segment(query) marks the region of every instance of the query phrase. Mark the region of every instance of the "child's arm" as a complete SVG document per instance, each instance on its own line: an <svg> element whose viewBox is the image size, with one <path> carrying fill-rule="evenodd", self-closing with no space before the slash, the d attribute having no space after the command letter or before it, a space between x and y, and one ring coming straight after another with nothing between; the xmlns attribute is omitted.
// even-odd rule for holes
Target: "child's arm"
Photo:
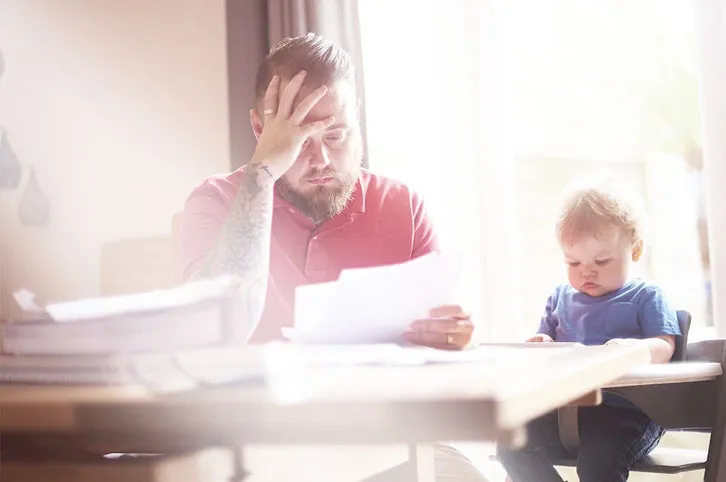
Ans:
<svg viewBox="0 0 726 482"><path fill-rule="evenodd" d="M557 321L556 317L553 314L557 300L559 291L557 289L548 299L546 305L537 333L537 334L527 339L526 342L530 342L549 343L553 342L556 335Z"/></svg>
<svg viewBox="0 0 726 482"><path fill-rule="evenodd" d="M605 345L611 345L615 344L624 345L644 344L649 348L651 360L651 363L668 363L673 355L675 348L675 335L663 335L650 338L642 339L627 339L617 338L609 340Z"/></svg>
<svg viewBox="0 0 726 482"><path fill-rule="evenodd" d="M670 306L664 294L660 288L651 285L645 289L639 302L639 323L644 339L611 339L605 344L625 344L642 343L648 346L651 356L651 363L666 363L670 361L675 349L675 337L681 335L676 313Z"/></svg>

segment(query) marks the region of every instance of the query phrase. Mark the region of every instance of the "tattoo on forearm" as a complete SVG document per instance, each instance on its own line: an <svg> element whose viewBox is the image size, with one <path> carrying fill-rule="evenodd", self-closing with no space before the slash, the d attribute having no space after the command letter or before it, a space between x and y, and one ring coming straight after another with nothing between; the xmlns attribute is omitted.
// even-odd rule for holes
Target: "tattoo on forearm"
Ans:
<svg viewBox="0 0 726 482"><path fill-rule="evenodd" d="M272 211L270 207L271 199L271 187L262 187L259 182L259 177L266 174L258 169L249 168L243 172L241 183L227 222L222 232L219 247L218 259L220 272L244 277L252 272L260 270L262 264L267 269L269 254Z"/></svg>
<svg viewBox="0 0 726 482"><path fill-rule="evenodd" d="M201 274L204 276L231 275L241 278L240 292L246 305L245 312L249 318L247 322L256 325L261 315L265 299L268 275L272 217L273 186L269 179L269 175L256 167L249 166L242 173L242 178L228 218L220 234L216 247L208 257Z"/></svg>

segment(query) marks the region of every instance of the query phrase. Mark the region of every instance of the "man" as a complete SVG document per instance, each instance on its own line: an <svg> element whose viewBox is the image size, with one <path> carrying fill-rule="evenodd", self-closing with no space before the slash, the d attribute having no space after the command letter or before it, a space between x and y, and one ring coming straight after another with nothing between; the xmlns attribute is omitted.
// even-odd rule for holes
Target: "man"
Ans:
<svg viewBox="0 0 726 482"><path fill-rule="evenodd" d="M230 274L242 278L242 294L246 303L245 335L250 342L263 342L281 338L281 327L293 325L294 288L302 284L336 280L342 269L400 263L437 250L436 236L420 198L403 184L368 172L360 168L363 151L354 74L350 55L332 43L312 34L280 42L261 64L257 75L256 104L249 114L258 145L248 165L227 175L208 178L190 196L178 221L183 279ZM458 306L431 307L431 319L412 321L412 330L404 335L412 342L446 348L463 348L471 341L473 326L468 315Z"/></svg>
<svg viewBox="0 0 726 482"><path fill-rule="evenodd" d="M246 340L255 343L282 338L281 327L292 326L295 288L299 285L336 280L342 269L400 263L437 250L436 236L420 198L403 184L360 169L363 151L353 67L349 55L335 44L313 34L281 41L259 66L256 85L256 103L249 116L258 143L249 164L227 175L210 177L192 192L178 221L183 279L229 274L242 278L241 293L247 309L242 323ZM469 316L458 306L431 307L429 319L414 320L406 337L411 342L449 349L461 349L470 343L474 329ZM438 480L446 480L443 471L461 480L484 480L465 458L449 447L438 447L437 455Z"/></svg>

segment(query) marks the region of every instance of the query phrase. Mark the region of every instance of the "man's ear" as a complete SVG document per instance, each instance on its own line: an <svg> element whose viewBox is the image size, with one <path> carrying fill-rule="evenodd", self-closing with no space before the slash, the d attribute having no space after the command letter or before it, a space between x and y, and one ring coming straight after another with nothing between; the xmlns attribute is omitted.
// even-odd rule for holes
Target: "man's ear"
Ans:
<svg viewBox="0 0 726 482"><path fill-rule="evenodd" d="M632 250L632 260L635 262L640 261L638 260L642 257L643 251L643 241L639 239L634 244Z"/></svg>
<svg viewBox="0 0 726 482"><path fill-rule="evenodd" d="M263 127L263 121L255 109L250 109L250 120L252 129L255 136L258 141L262 133Z"/></svg>

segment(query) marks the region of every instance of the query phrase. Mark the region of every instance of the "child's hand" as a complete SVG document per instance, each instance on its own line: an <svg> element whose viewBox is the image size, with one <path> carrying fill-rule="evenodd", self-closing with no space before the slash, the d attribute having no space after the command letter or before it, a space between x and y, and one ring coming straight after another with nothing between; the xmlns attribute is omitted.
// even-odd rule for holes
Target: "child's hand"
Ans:
<svg viewBox="0 0 726 482"><path fill-rule="evenodd" d="M526 342L541 343L552 343L555 341L548 335L539 333L530 338L526 340Z"/></svg>
<svg viewBox="0 0 726 482"><path fill-rule="evenodd" d="M621 346L630 345L635 345L643 342L641 341L643 340L635 339L614 338L609 340L604 344L607 345L623 345Z"/></svg>

